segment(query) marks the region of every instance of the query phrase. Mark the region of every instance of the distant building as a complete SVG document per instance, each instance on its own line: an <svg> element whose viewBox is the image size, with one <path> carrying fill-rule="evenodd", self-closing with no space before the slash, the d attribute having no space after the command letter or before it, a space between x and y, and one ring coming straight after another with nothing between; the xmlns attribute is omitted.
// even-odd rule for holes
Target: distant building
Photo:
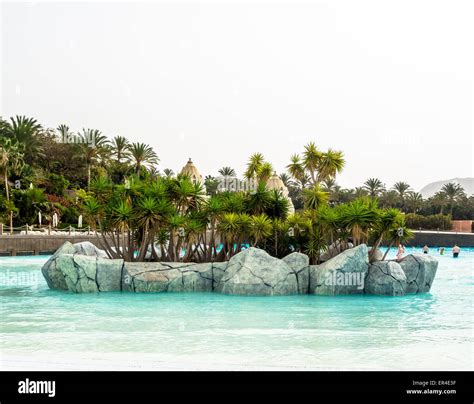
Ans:
<svg viewBox="0 0 474 404"><path fill-rule="evenodd" d="M272 176L267 180L266 185L267 189L270 190L275 190L280 191L285 198L289 201L289 213L291 214L295 212L294 206L290 197L289 196L289 191L281 179L277 174L275 171Z"/></svg>
<svg viewBox="0 0 474 404"><path fill-rule="evenodd" d="M202 176L197 168L193 163L191 158L190 157L187 163L181 170L181 175L183 175L189 177L193 183L200 183L204 186L204 181Z"/></svg>

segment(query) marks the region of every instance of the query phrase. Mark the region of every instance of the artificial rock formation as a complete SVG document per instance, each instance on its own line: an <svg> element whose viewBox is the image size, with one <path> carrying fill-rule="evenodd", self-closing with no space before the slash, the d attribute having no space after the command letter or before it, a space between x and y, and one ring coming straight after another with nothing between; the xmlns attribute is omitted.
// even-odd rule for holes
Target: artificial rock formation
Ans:
<svg viewBox="0 0 474 404"><path fill-rule="evenodd" d="M311 265L309 271L310 277L309 294L327 295L363 294L365 278L367 274L369 263L367 246L363 244L356 247L346 250L325 262L319 265Z"/></svg>
<svg viewBox="0 0 474 404"><path fill-rule="evenodd" d="M263 250L255 248L249 248L234 256L230 259L216 289L219 293L246 295L289 295L298 293L298 286L297 277L294 270L283 260L278 259L271 256Z"/></svg>
<svg viewBox="0 0 474 404"><path fill-rule="evenodd" d="M406 276L407 284L406 289L406 293L424 293L429 292L437 271L438 261L433 257L428 254L412 254L403 258L399 263Z"/></svg>
<svg viewBox="0 0 474 404"><path fill-rule="evenodd" d="M399 262L391 261L381 261L369 264L367 247L363 244L347 250L319 265L309 265L309 257L300 253L293 253L281 259L273 257L263 250L251 247L233 256L228 262L210 263L125 262L121 259L108 259L105 253L89 243L72 244L66 241L43 266L42 273L51 289L67 290L76 293L123 291L134 292L215 292L227 294L266 296L275 295L311 294L322 295L369 294L399 296L408 293L424 293L429 291L436 273L437 261L432 257L425 255L409 255Z"/></svg>
<svg viewBox="0 0 474 404"><path fill-rule="evenodd" d="M407 278L400 265L393 261L379 261L370 265L368 269L368 274L365 280L365 293L368 294L380 295L401 296L406 293L407 282Z"/></svg>

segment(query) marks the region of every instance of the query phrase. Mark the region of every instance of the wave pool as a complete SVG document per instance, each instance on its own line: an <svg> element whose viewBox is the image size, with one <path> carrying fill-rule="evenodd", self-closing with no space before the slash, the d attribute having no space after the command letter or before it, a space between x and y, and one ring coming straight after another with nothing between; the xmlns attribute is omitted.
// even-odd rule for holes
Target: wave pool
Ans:
<svg viewBox="0 0 474 404"><path fill-rule="evenodd" d="M336 296L241 297L215 294L143 294L125 293L75 294L49 290L39 270L48 257L0 257L0 370L274 370L473 370L473 275L474 249L463 248L459 259L453 259L447 251L443 257L433 250L432 254L441 262L430 294L396 297L362 296Z"/></svg>

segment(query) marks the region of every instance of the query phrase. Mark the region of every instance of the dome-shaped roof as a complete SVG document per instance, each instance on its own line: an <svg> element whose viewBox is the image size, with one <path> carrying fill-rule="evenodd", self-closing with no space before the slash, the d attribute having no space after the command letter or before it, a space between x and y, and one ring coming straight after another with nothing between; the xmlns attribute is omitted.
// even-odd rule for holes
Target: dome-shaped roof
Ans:
<svg viewBox="0 0 474 404"><path fill-rule="evenodd" d="M288 189L283 182L279 176L278 176L275 171L272 176L268 179L266 185L268 190L276 190L281 191L284 196L288 197L289 192Z"/></svg>
<svg viewBox="0 0 474 404"><path fill-rule="evenodd" d="M187 176L194 182L203 182L203 179L201 175L196 167L192 161L190 157L187 163L183 168L181 171L181 175L183 175Z"/></svg>

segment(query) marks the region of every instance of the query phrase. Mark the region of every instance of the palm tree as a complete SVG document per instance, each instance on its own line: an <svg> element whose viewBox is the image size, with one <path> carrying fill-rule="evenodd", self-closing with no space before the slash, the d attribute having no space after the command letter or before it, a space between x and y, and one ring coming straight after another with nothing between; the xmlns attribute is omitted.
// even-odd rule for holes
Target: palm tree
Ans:
<svg viewBox="0 0 474 404"><path fill-rule="evenodd" d="M299 155L295 154L293 155L292 155L290 159L290 163L287 167L288 172L292 177L301 182L305 176L305 172L302 161L300 159Z"/></svg>
<svg viewBox="0 0 474 404"><path fill-rule="evenodd" d="M64 143L69 143L70 139L70 135L71 137L73 135L70 130L69 126L68 126L64 124L60 124L56 129L61 139L61 142Z"/></svg>
<svg viewBox="0 0 474 404"><path fill-rule="evenodd" d="M308 171L313 185L317 184L317 175L316 173L318 169L322 155L322 153L317 148L314 142L311 142L304 147L303 158L303 163L304 169Z"/></svg>
<svg viewBox="0 0 474 404"><path fill-rule="evenodd" d="M271 177L273 172L274 172L272 164L268 162L264 162L261 166L257 175L258 180L261 181L265 181L265 182Z"/></svg>
<svg viewBox="0 0 474 404"><path fill-rule="evenodd" d="M116 158L119 163L123 160L122 159L128 160L130 156L130 153L128 149L129 147L129 143L128 139L122 136L116 136L112 139L111 143L112 153Z"/></svg>
<svg viewBox="0 0 474 404"><path fill-rule="evenodd" d="M204 179L204 185L206 189L206 193L209 195L213 195L217 193L220 183L220 181L216 178L211 175L207 175Z"/></svg>
<svg viewBox="0 0 474 404"><path fill-rule="evenodd" d="M357 245L361 242L367 240L368 236L368 231L372 225L373 226L377 219L377 212L376 205L361 198L359 198L341 208L341 223L351 231L354 244Z"/></svg>
<svg viewBox="0 0 474 404"><path fill-rule="evenodd" d="M236 173L234 169L230 167L226 166L224 167L222 167L218 172L221 176L226 177L236 177Z"/></svg>
<svg viewBox="0 0 474 404"><path fill-rule="evenodd" d="M386 257L390 250L394 245L405 244L411 239L414 235L412 231L406 227L405 222L403 216L401 216L397 225L392 228L388 233L388 240L390 240L389 244L385 253L382 259L384 261Z"/></svg>
<svg viewBox="0 0 474 404"><path fill-rule="evenodd" d="M13 212L14 206L10 199L9 185L8 181L9 173L12 172L19 174L24 164L24 153L25 147L16 140L10 138L0 137L0 170L3 175L5 190L10 221L10 230L13 226Z"/></svg>
<svg viewBox="0 0 474 404"><path fill-rule="evenodd" d="M392 190L387 190L389 191L383 191L379 199L380 201L380 206L384 208L389 208L394 207L397 205L398 199L398 194L396 191Z"/></svg>
<svg viewBox="0 0 474 404"><path fill-rule="evenodd" d="M369 254L369 260L372 262L375 256L376 252L383 240L390 236L391 231L397 228L403 217L400 211L394 208L389 209L380 211L378 218L374 225L374 229L375 241Z"/></svg>
<svg viewBox="0 0 474 404"><path fill-rule="evenodd" d="M395 190L397 192L399 197L402 204L403 206L405 202L405 197L410 189L411 188L409 184L405 182L401 181L397 182L393 185L393 190Z"/></svg>
<svg viewBox="0 0 474 404"><path fill-rule="evenodd" d="M333 178L328 178L322 182L322 189L326 192L330 193L335 189L333 188L337 185L335 179Z"/></svg>
<svg viewBox="0 0 474 404"><path fill-rule="evenodd" d="M322 182L331 178L333 178L344 168L345 160L342 152L330 149L325 152L319 151L314 142L311 142L305 145L302 158L296 154L291 157L291 162L287 167L288 172L296 179L302 182L305 175L308 175L310 184L313 186L318 185Z"/></svg>
<svg viewBox="0 0 474 404"><path fill-rule="evenodd" d="M92 167L105 157L107 153L107 147L109 143L108 139L99 130L89 129L83 129L81 134L78 133L79 141L76 146L78 153L78 157L85 161L87 169L87 187L90 188Z"/></svg>
<svg viewBox="0 0 474 404"><path fill-rule="evenodd" d="M355 198L357 198L366 197L368 194L367 190L363 187L355 187L354 190L353 194Z"/></svg>
<svg viewBox="0 0 474 404"><path fill-rule="evenodd" d="M108 177L104 176L99 176L93 179L92 178L89 189L94 195L99 203L105 203L109 198L109 193L112 189L113 184Z"/></svg>
<svg viewBox="0 0 474 404"><path fill-rule="evenodd" d="M174 171L172 169L166 168L163 171L164 175L167 177L173 177L174 175Z"/></svg>
<svg viewBox="0 0 474 404"><path fill-rule="evenodd" d="M441 190L446 196L448 202L450 207L450 213L452 216L453 208L454 204L466 196L466 195L463 188L460 184L451 182L444 185L443 186Z"/></svg>
<svg viewBox="0 0 474 404"><path fill-rule="evenodd" d="M251 216L251 224L250 233L254 240L253 245L254 247L263 239L268 237L272 235L273 230L272 221L264 214L259 214L261 215Z"/></svg>
<svg viewBox="0 0 474 404"><path fill-rule="evenodd" d="M320 182L336 176L336 174L341 172L345 164L345 160L342 152L329 149L328 151L322 154L319 162L318 171L317 181Z"/></svg>
<svg viewBox="0 0 474 404"><path fill-rule="evenodd" d="M423 205L423 198L421 194L417 192L408 192L406 199L406 204L408 209L409 209L414 213L416 213Z"/></svg>
<svg viewBox="0 0 474 404"><path fill-rule="evenodd" d="M326 192L322 191L318 185L316 185L311 188L303 190L304 205L306 209L310 209L314 210L321 206L326 204L330 195Z"/></svg>
<svg viewBox="0 0 474 404"><path fill-rule="evenodd" d="M287 198L283 196L282 192L277 190L272 190L270 193L270 200L267 208L265 213L272 219L285 220L288 216L290 204Z"/></svg>
<svg viewBox="0 0 474 404"><path fill-rule="evenodd" d="M160 173L159 169L155 166L150 166L147 171L151 179L158 179L156 178L160 177Z"/></svg>
<svg viewBox="0 0 474 404"><path fill-rule="evenodd" d="M248 212L255 214L260 214L266 211L269 207L271 203L271 196L270 192L266 189L266 185L263 181L259 183L255 192L251 193L247 200Z"/></svg>
<svg viewBox="0 0 474 404"><path fill-rule="evenodd" d="M364 184L364 188L368 191L370 196L374 198L378 197L385 189L384 185L383 185L382 181L377 178L369 178Z"/></svg>
<svg viewBox="0 0 474 404"><path fill-rule="evenodd" d="M222 251L222 259L229 258L233 251L234 241L236 237L237 233L239 229L239 215L235 213L229 212L230 213L225 213L220 217L218 225L218 230L221 235L222 239L224 243L224 247Z"/></svg>
<svg viewBox="0 0 474 404"><path fill-rule="evenodd" d="M130 237L126 238L126 234L128 234L132 227L132 221L135 217L135 213L133 208L129 201L124 199L120 199L112 206L111 213L111 221L113 226L121 233L122 237L122 249L118 251L122 251L122 256L126 258L127 261L131 261L133 258L133 250L130 244Z"/></svg>
<svg viewBox="0 0 474 404"><path fill-rule="evenodd" d="M38 156L42 155L42 149L38 134L42 130L42 126L34 119L23 116L18 116L10 118L10 122L6 128L6 135L11 138L15 139L25 147L24 156L25 162L30 164L37 159Z"/></svg>
<svg viewBox="0 0 474 404"><path fill-rule="evenodd" d="M141 242L141 247L139 251L138 260L143 262L150 243L154 244L153 242L157 224L163 219L161 214L162 212L159 201L157 199L150 196L144 196L138 200L137 207L137 222L141 229L142 227Z"/></svg>
<svg viewBox="0 0 474 404"><path fill-rule="evenodd" d="M221 198L215 195L210 197L206 203L205 209L206 213L206 217L208 218L210 227L210 233L209 248L206 253L206 261L209 262L211 261L213 256L216 255L216 245L215 234L217 226L218 220L223 211L224 206Z"/></svg>
<svg viewBox="0 0 474 404"><path fill-rule="evenodd" d="M250 157L244 176L247 179L255 179L258 175L262 166L264 163L264 158L263 154L259 153L255 153L250 156Z"/></svg>
<svg viewBox="0 0 474 404"><path fill-rule="evenodd" d="M144 143L136 143L132 143L129 147L130 156L135 168L135 172L138 174L143 164L144 165L149 165L158 164L159 159L152 147Z"/></svg>
<svg viewBox="0 0 474 404"><path fill-rule="evenodd" d="M438 191L435 195L430 198L431 203L435 206L439 207L440 209L440 214L443 215L445 206L449 205L448 204L448 198L445 192L441 191Z"/></svg>
<svg viewBox="0 0 474 404"><path fill-rule="evenodd" d="M2 137L0 139L0 168L3 174L6 193L7 201L10 197L8 182L9 173L12 172L19 175L24 165L24 157L25 149L24 145L13 139Z"/></svg>
<svg viewBox="0 0 474 404"><path fill-rule="evenodd" d="M292 179L290 175L286 173L281 173L279 176L283 183L288 189L297 187L297 184Z"/></svg>

